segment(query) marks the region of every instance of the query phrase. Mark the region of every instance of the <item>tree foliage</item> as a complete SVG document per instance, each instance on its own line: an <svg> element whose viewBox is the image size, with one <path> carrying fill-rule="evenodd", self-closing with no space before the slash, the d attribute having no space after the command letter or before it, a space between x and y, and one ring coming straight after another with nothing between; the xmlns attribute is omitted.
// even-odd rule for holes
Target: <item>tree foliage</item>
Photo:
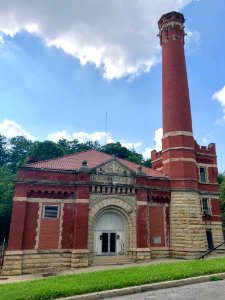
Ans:
<svg viewBox="0 0 225 300"><path fill-rule="evenodd" d="M29 156L38 158L38 160L45 160L59 157L64 155L64 152L62 148L57 144L51 141L38 142L37 140L32 146L28 154Z"/></svg>
<svg viewBox="0 0 225 300"><path fill-rule="evenodd" d="M6 164L8 159L7 146L7 140L5 136L0 134L0 166L2 166Z"/></svg>
<svg viewBox="0 0 225 300"><path fill-rule="evenodd" d="M98 150L111 155L115 155L117 157L128 160L137 164L142 165L144 164L144 160L142 155L136 152L134 149L130 150L123 146L122 146L120 142L115 142L117 143L110 143L103 146Z"/></svg>
<svg viewBox="0 0 225 300"><path fill-rule="evenodd" d="M16 136L18 137L14 137L9 140L9 148L8 152L9 160L9 166L13 173L15 173L18 167L19 167L24 163L27 156L32 147L33 143L22 136Z"/></svg>
<svg viewBox="0 0 225 300"><path fill-rule="evenodd" d="M0 242L4 238L8 238L11 214L12 205L13 191L13 180L15 176L10 170L7 166L1 166L0 169Z"/></svg>
<svg viewBox="0 0 225 300"><path fill-rule="evenodd" d="M220 173L218 176L219 189L220 197L219 195L220 203L220 207L222 215L223 220L223 224L225 227L225 173Z"/></svg>

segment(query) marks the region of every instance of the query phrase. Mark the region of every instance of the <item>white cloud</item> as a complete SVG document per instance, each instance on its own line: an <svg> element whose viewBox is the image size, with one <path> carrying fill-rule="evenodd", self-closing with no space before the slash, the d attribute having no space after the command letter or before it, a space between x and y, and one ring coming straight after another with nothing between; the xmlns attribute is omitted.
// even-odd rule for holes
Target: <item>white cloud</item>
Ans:
<svg viewBox="0 0 225 300"><path fill-rule="evenodd" d="M81 132L74 132L72 135L74 139L78 139L81 142L94 141L92 142L97 141L101 144L110 143L114 142L112 138L110 133L102 132L95 132L91 133Z"/></svg>
<svg viewBox="0 0 225 300"><path fill-rule="evenodd" d="M121 143L121 145L129 149L133 149L138 152L139 151L141 146L142 146L142 142L127 142L123 140L119 142Z"/></svg>
<svg viewBox="0 0 225 300"><path fill-rule="evenodd" d="M63 131L58 131L54 133L47 135L47 139L57 143L60 139L64 139L71 140L73 139L71 135L65 130L61 130Z"/></svg>
<svg viewBox="0 0 225 300"><path fill-rule="evenodd" d="M0 44L4 44L4 40L2 35L0 33Z"/></svg>
<svg viewBox="0 0 225 300"><path fill-rule="evenodd" d="M128 1L114 0L105 1L99 0L84 0L80 1L68 0L64 1L56 0L30 0L28 5L27 0L13 1L15 0L9 0L0 2L0 31L13 37L17 33L22 30L26 30L33 34L39 34L40 36L47 45L59 48L78 59L82 65L89 63L102 70L104 78L109 79L120 78L126 76L133 77L143 72L148 72L158 59L159 48L158 45L159 41L156 37L157 31L157 22L161 15L172 10L180 10L185 6L192 2L192 0L143 0L139 1L133 0Z"/></svg>
<svg viewBox="0 0 225 300"><path fill-rule="evenodd" d="M80 141L78 142L82 142L93 141L91 142L97 141L102 145L103 145L107 143L112 143L117 141L112 137L111 133L101 132L92 132L94 133L80 132L69 133L65 130L61 130L63 131L58 131L47 136L47 139L57 142L61 139L66 138L64 139L71 140L76 139ZM154 149L149 147L143 148L142 142L129 142L125 140L120 140L121 145L129 149L134 149L137 153L141 153L142 154L144 159L148 159L151 158L151 151ZM158 152L162 149L162 145L161 141L162 137L162 128L160 128L155 131L154 141L155 143L155 148Z"/></svg>
<svg viewBox="0 0 225 300"><path fill-rule="evenodd" d="M224 122L225 120L225 86L220 90L218 91L213 94L212 99L218 101L222 107L223 115L224 113L223 118Z"/></svg>
<svg viewBox="0 0 225 300"><path fill-rule="evenodd" d="M207 145L208 142L206 138L203 138L202 140L205 145Z"/></svg>
<svg viewBox="0 0 225 300"><path fill-rule="evenodd" d="M61 130L63 131L58 131L54 133L47 135L47 139L57 142L61 139L66 138L64 139L71 140L75 139L79 140L79 142L83 143L88 141L92 141L93 142L97 141L102 145L106 144L107 143L112 143L116 141L112 138L112 137L111 133L107 133L103 131L101 132L94 132L90 133L84 132L74 132L70 134L65 130ZM121 140L120 142L122 146L123 146L129 149L133 149L137 151L137 152L140 151L142 144L141 142L128 142L125 140Z"/></svg>
<svg viewBox="0 0 225 300"><path fill-rule="evenodd" d="M204 145L208 145L210 138L211 137L210 134L206 134L206 136L202 138L202 143L203 141Z"/></svg>
<svg viewBox="0 0 225 300"><path fill-rule="evenodd" d="M187 36L185 40L185 44L186 42L187 49L189 53L192 53L198 50L200 46L201 42L201 35L199 31L195 30L191 31L187 29L186 28L186 32Z"/></svg>
<svg viewBox="0 0 225 300"><path fill-rule="evenodd" d="M142 152L143 158L146 160L150 158L151 158L151 151L154 149L150 148L145 148L144 152Z"/></svg>
<svg viewBox="0 0 225 300"><path fill-rule="evenodd" d="M161 151L162 149L162 142L163 130L164 129L160 128L156 130L155 133L154 139L155 147L156 151Z"/></svg>
<svg viewBox="0 0 225 300"><path fill-rule="evenodd" d="M22 128L19 124L14 121L11 121L7 119L6 119L1 123L0 124L0 132L1 134L6 136L7 138L11 138L17 136L23 136L28 139L30 140L34 140L34 137L29 133L23 129Z"/></svg>
<svg viewBox="0 0 225 300"><path fill-rule="evenodd" d="M57 142L61 139L65 139L70 140L76 139L80 141L79 142L83 143L89 141L93 141L93 142L97 141L101 144L111 143L115 141L112 138L111 133L101 132L97 132L97 131L92 133L82 132L74 132L70 134L65 130L62 131L58 131L54 133L47 135L47 139Z"/></svg>

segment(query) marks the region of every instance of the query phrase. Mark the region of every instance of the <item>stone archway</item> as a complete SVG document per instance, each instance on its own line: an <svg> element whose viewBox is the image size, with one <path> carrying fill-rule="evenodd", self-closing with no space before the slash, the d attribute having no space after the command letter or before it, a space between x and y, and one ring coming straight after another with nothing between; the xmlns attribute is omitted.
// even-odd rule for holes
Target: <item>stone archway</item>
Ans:
<svg viewBox="0 0 225 300"><path fill-rule="evenodd" d="M118 241L114 255L124 254L128 255L132 257L133 252L136 247L136 211L133 205L127 201L125 201L122 199L107 197L107 198L99 200L95 202L90 206L89 217L89 248L90 254L94 256L103 254L102 251L102 242L97 242L103 238L103 232L113 232L117 234ZM106 221L107 217L111 217L111 221ZM105 229L102 227L105 221ZM120 224L113 224L113 222L117 222Z"/></svg>

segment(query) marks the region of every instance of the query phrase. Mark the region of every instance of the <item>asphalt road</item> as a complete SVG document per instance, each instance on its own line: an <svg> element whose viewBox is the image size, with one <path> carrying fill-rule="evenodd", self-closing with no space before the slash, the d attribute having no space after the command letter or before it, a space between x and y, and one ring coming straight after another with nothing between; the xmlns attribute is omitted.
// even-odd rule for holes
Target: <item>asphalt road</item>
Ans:
<svg viewBox="0 0 225 300"><path fill-rule="evenodd" d="M106 299L119 300L158 300L225 300L225 280L220 281L214 281L208 282L189 285L184 286L180 287L164 289L136 294L125 296L109 298Z"/></svg>

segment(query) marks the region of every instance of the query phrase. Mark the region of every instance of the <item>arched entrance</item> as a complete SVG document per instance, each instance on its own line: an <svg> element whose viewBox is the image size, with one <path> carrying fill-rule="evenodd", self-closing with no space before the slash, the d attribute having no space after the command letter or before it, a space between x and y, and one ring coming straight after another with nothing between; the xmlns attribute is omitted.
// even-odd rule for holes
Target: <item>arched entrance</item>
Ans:
<svg viewBox="0 0 225 300"><path fill-rule="evenodd" d="M97 255L117 255L124 254L125 248L124 250L125 238L125 226L123 218L118 214L114 212L106 212L99 215L95 223L94 228L94 253Z"/></svg>
<svg viewBox="0 0 225 300"><path fill-rule="evenodd" d="M129 197L129 201L125 200L122 196L118 197L108 195L106 196L98 197L97 199L93 196L91 204L89 210L89 227L88 244L90 256L90 261L92 261L94 256L111 255L117 255L124 254L132 258L136 250L136 207ZM103 249L102 246L103 239L104 237L104 243L109 245ZM115 235L110 235L110 233L115 233ZM108 233L106 234L103 237L103 233ZM115 242L115 246L113 246L114 240ZM113 252L113 247L116 249ZM111 244L111 251L110 248L110 242Z"/></svg>

